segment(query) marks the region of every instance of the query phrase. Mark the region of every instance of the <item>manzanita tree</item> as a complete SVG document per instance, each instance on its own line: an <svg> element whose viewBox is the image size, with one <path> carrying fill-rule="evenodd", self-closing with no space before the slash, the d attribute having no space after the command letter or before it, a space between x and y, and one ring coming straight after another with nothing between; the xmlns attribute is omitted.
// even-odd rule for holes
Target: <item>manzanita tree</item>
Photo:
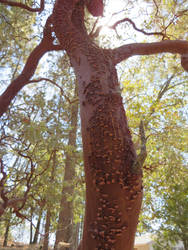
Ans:
<svg viewBox="0 0 188 250"><path fill-rule="evenodd" d="M30 80L34 74L40 59L46 52L54 50L64 50L68 55L75 72L78 83L82 129L82 136L84 157L86 188L86 200L84 230L82 242L78 248L82 250L105 249L132 250L142 199L142 172L140 159L144 160L146 153L145 148L141 152L141 157L137 157L131 137L121 97L117 74L115 66L122 61L127 59L135 55L148 55L162 53L177 53L181 55L181 63L183 68L188 72L188 42L181 40L165 40L166 36L166 29L160 32L153 32L149 33L137 28L134 22L130 18L125 18L115 23L112 27L115 29L117 25L124 22L128 22L132 25L134 29L148 35L162 36L162 41L146 43L136 43L126 44L120 47L113 49L103 49L97 45L87 31L84 18L85 14L85 5L93 16L102 16L104 4L102 0L56 0L53 9L52 14L48 17L44 28L42 40L30 55L20 75L14 79L0 97L0 114L2 115L7 109L11 101L16 95ZM0 3L10 6L15 6L31 12L41 12L45 9L44 0L41 0L41 4L40 8L35 8L29 7L22 3L6 0L0 0ZM158 12L157 1L153 1L153 5L155 4ZM181 15L187 11L183 10ZM143 126L141 123L141 131Z"/></svg>

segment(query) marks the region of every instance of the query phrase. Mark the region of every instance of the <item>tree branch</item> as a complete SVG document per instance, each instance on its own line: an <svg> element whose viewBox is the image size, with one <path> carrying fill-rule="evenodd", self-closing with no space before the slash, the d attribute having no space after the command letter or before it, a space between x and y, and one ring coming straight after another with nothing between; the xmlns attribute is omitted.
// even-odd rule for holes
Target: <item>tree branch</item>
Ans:
<svg viewBox="0 0 188 250"><path fill-rule="evenodd" d="M62 87L60 86L54 81L48 78L40 78L38 79L34 79L29 81L28 84L31 83L36 83L42 81L48 81L49 82L58 88L60 88L58 89L60 90L62 97L63 95L66 100L67 101L71 104L71 102L69 98L67 97L69 96L66 96Z"/></svg>
<svg viewBox="0 0 188 250"><path fill-rule="evenodd" d="M149 55L161 53L170 53L187 54L188 52L188 41L178 40L167 40L165 41L149 43L136 43L124 45L120 47L113 49L112 52L113 59L115 64L117 64L124 60L136 55Z"/></svg>
<svg viewBox="0 0 188 250"><path fill-rule="evenodd" d="M158 35L163 37L163 40L166 36L166 34L162 32L147 32L142 29L137 28L136 24L129 18L125 18L123 19L118 21L108 28L111 28L115 30L118 24L119 25L121 23L125 22L129 22L133 27L136 31L140 32L146 35Z"/></svg>
<svg viewBox="0 0 188 250"><path fill-rule="evenodd" d="M140 151L140 152L137 156L136 160L133 165L133 169L137 170L138 171L142 169L144 163L147 156L147 151L146 147L147 139L145 133L144 124L142 120L141 119L139 126L139 134L141 142Z"/></svg>
<svg viewBox="0 0 188 250"><path fill-rule="evenodd" d="M154 4L156 8L156 11L155 16L157 16L159 12L159 7L157 3L156 4L156 0L153 0Z"/></svg>
<svg viewBox="0 0 188 250"><path fill-rule="evenodd" d="M47 19L43 34L43 38L39 44L31 53L28 58L26 63L20 75L15 79L14 79L4 92L0 97L0 117L5 113L8 108L8 107L13 99L17 94L29 81L34 74L40 60L46 52L48 52L54 50L59 50L63 47L56 45L53 44L54 39L52 36L52 31L51 16Z"/></svg>
<svg viewBox="0 0 188 250"><path fill-rule="evenodd" d="M153 104L152 104L150 108L151 110L149 114L148 113L148 118L146 122L145 120L145 127L147 127L147 125L148 125L150 121L149 117L150 117L154 114L156 110L155 106L162 98L164 94L168 91L169 87L170 84L173 79L174 79L175 75L176 74L172 74L171 77L168 78L162 86L161 89L160 89L156 99Z"/></svg>
<svg viewBox="0 0 188 250"><path fill-rule="evenodd" d="M24 9L30 12L39 12L41 13L44 9L44 0L41 0L40 4L40 8L32 8L22 3L12 1L6 0L0 0L0 3L10 6L17 7Z"/></svg>

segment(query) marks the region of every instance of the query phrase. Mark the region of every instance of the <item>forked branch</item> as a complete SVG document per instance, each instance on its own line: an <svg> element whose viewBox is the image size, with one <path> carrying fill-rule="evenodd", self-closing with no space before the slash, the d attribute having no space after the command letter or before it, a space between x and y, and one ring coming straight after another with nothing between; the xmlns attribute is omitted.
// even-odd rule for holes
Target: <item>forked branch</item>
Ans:
<svg viewBox="0 0 188 250"><path fill-rule="evenodd" d="M0 3L10 6L17 7L24 9L30 12L39 12L41 13L44 9L44 0L41 0L40 5L40 7L38 8L33 8L26 5L22 3L18 2L11 1L7 0L0 0Z"/></svg>

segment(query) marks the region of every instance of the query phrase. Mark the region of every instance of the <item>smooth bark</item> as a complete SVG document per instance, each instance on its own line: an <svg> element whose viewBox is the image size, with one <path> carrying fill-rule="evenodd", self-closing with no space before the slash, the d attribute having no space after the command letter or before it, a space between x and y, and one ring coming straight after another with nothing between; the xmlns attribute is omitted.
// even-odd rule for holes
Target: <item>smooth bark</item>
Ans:
<svg viewBox="0 0 188 250"><path fill-rule="evenodd" d="M29 81L34 74L40 60L46 52L48 52L54 50L58 50L62 49L61 46L57 46L53 45L53 40L54 40L51 33L51 28L50 23L51 18L49 16L44 27L43 38L39 44L34 49L29 56L22 71L18 77L12 81L0 97L0 117L6 112L11 102L17 94Z"/></svg>
<svg viewBox="0 0 188 250"><path fill-rule="evenodd" d="M157 42L149 43L136 43L124 45L113 50L112 51L112 56L115 64L119 63L124 60L130 57L137 55L149 55L161 53L186 54L188 53L188 43L187 41L179 40L173 40L175 41L170 40L166 40L166 41Z"/></svg>

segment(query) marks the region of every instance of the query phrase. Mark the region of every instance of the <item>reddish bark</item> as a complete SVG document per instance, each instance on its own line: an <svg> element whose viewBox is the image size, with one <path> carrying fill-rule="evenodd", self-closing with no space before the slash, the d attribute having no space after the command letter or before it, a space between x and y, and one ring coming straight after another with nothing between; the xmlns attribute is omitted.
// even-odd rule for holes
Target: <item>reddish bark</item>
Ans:
<svg viewBox="0 0 188 250"><path fill-rule="evenodd" d="M83 63L88 65L90 74L81 69L81 76L79 83L79 94L81 106L82 134L84 156L86 183L86 209L82 248L82 250L91 249L125 249L129 250L133 248L134 239L141 203L142 196L141 177L141 171L133 168L136 158L125 114L123 107L118 85L115 68L110 59L95 48L96 53L92 57L96 63L93 65L93 60L89 60ZM80 65L83 70L86 65ZM74 68L77 69L77 64Z"/></svg>
<svg viewBox="0 0 188 250"><path fill-rule="evenodd" d="M67 10L70 6L63 1L57 1L54 13L54 25L56 34L61 44L65 44L68 53L76 74L79 84L79 95L81 107L82 135L84 154L84 158L86 182L86 209L83 239L81 249L125 249L129 250L133 248L135 233L142 199L141 170L133 168L136 158L136 156L128 127L126 118L120 94L118 81L115 66L109 53L102 50L95 45L89 40L84 31L81 35L71 24L67 26L67 20L63 20L67 14ZM73 21L78 28L82 26L76 18ZM69 34L74 31L72 39L68 46ZM76 7L80 9L80 14L82 14L82 7L81 5ZM66 31L63 36L60 29ZM61 18L58 12L61 10Z"/></svg>
<svg viewBox="0 0 188 250"><path fill-rule="evenodd" d="M81 108L82 134L84 154L85 175L86 183L86 208L83 238L80 250L108 249L129 250L133 248L135 232L137 226L142 197L142 172L138 164L134 164L137 160L126 118L120 94L119 87L115 65L133 55L147 55L164 52L188 54L188 41L164 41L156 43L138 44L133 44L125 45L113 50L105 50L96 46L87 34L84 24L84 0L57 0L54 7L53 14L53 29L59 41L61 46L68 54L75 71L79 85L79 96Z"/></svg>
<svg viewBox="0 0 188 250"><path fill-rule="evenodd" d="M40 60L45 53L54 50L58 50L62 49L61 46L57 46L53 45L53 41L54 39L52 36L51 32L52 32L50 24L51 24L51 19L50 16L47 20L44 30L43 34L43 38L39 44L31 53L29 56L21 73L17 78L13 80L7 88L0 97L0 117L6 112L11 102L17 94L29 81L34 74Z"/></svg>
<svg viewBox="0 0 188 250"><path fill-rule="evenodd" d="M0 0L0 3L10 6L18 7L26 10L30 12L42 12L44 9L44 0L41 0L40 4L40 8L33 8L26 5L22 3L12 1L6 0Z"/></svg>
<svg viewBox="0 0 188 250"><path fill-rule="evenodd" d="M103 12L104 8L103 0L88 0L87 7L88 11L94 16L103 16Z"/></svg>

